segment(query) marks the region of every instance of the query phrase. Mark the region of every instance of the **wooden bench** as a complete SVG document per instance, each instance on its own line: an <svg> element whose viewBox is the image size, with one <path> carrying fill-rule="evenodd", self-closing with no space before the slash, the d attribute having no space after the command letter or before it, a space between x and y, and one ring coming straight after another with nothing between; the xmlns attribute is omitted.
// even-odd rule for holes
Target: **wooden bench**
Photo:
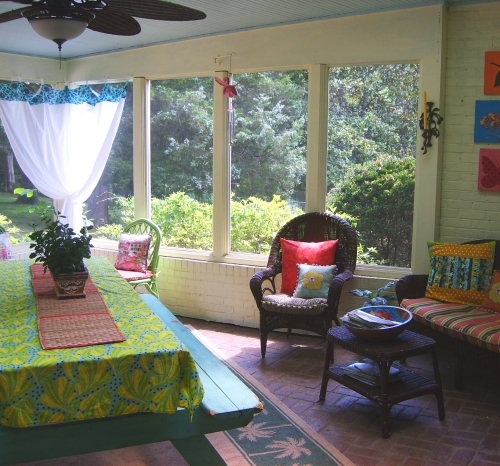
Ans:
<svg viewBox="0 0 500 466"><path fill-rule="evenodd" d="M413 312L413 319L410 329L417 332L434 338L440 346L446 347L452 351L455 363L454 372L454 384L456 388L463 388L464 361L472 361L475 366L483 366L492 376L497 374L500 368L500 344L491 342L498 341L500 329L500 316L486 311L480 310L478 306L469 306L430 300L429 304L424 301L428 279L428 275L420 274L412 274L402 277L396 284L395 291L400 304ZM500 241L484 239L467 242L463 244L474 244L492 241L496 242L493 270L500 270ZM471 336L476 327L481 327L482 331L478 336ZM449 316L446 327L440 323L445 316ZM480 325L472 320L478 316L481 320ZM453 328L454 323L459 323L461 328ZM445 304L448 307L444 310L438 306ZM417 302L422 299L422 303Z"/></svg>
<svg viewBox="0 0 500 466"><path fill-rule="evenodd" d="M82 454L170 440L188 463L193 466L209 465L214 466L225 465L224 461L203 434L233 429L247 425L262 408L260 401L228 368L223 362L200 342L161 302L151 295L141 295L144 301L165 323L187 347L195 359L205 390L205 395L201 405L194 413L192 420L187 410L179 409L174 415L145 413L27 428L18 428L0 427L0 465L4 466L13 464Z"/></svg>

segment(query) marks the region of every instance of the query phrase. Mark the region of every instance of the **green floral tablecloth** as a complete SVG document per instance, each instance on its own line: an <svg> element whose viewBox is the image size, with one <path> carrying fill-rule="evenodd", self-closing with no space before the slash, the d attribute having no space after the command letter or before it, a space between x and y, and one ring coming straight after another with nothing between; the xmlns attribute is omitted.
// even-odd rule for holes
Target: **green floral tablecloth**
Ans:
<svg viewBox="0 0 500 466"><path fill-rule="evenodd" d="M43 350L39 342L36 311L36 299L31 284L30 261L0 262L0 423L5 426L22 427L130 414L140 412L165 413L172 414L180 407L193 411L200 403L204 392L193 358L185 347L120 276L105 257L96 257L86 261L90 274L117 325L128 340L118 343L68 349Z"/></svg>

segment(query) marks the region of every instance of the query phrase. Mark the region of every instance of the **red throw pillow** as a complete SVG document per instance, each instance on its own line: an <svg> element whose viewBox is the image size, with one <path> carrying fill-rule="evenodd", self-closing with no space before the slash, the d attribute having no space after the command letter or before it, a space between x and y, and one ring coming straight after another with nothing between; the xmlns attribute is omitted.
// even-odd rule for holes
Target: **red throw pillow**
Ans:
<svg viewBox="0 0 500 466"><path fill-rule="evenodd" d="M334 265L335 254L338 240L331 240L322 242L312 243L303 242L288 240L280 238L282 253L282 283L280 292L285 294L292 295L296 286L297 278L297 264L305 264L325 266Z"/></svg>

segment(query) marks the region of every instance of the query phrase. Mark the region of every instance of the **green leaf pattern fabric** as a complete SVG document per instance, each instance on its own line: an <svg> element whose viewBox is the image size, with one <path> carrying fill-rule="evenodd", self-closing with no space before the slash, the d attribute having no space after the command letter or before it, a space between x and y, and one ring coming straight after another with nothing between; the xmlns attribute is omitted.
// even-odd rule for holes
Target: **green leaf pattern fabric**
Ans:
<svg viewBox="0 0 500 466"><path fill-rule="evenodd" d="M3 289L0 295L0 424L12 427L24 427L146 412L174 414L180 406L192 413L201 402L204 392L194 360L187 349L120 276L105 257L95 257L85 262L92 278L117 325L126 338L125 342L67 349L43 350L39 342L36 312L36 299L31 286L30 261L6 261L0 263L0 279Z"/></svg>

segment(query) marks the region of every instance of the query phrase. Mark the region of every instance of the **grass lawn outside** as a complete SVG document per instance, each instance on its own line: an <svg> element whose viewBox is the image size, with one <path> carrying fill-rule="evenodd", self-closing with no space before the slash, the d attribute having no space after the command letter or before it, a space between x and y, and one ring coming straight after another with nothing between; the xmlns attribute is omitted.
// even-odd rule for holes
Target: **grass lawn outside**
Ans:
<svg viewBox="0 0 500 466"><path fill-rule="evenodd" d="M0 193L0 214L13 222L6 225L0 222L10 234L11 243L26 242L30 241L27 236L34 231L33 224L38 228L42 226L40 219L40 215L41 211L36 210L30 214L29 210L37 206L26 204L16 203L18 195L10 193ZM44 204L51 205L51 200L43 196L39 195L40 199L39 207Z"/></svg>

